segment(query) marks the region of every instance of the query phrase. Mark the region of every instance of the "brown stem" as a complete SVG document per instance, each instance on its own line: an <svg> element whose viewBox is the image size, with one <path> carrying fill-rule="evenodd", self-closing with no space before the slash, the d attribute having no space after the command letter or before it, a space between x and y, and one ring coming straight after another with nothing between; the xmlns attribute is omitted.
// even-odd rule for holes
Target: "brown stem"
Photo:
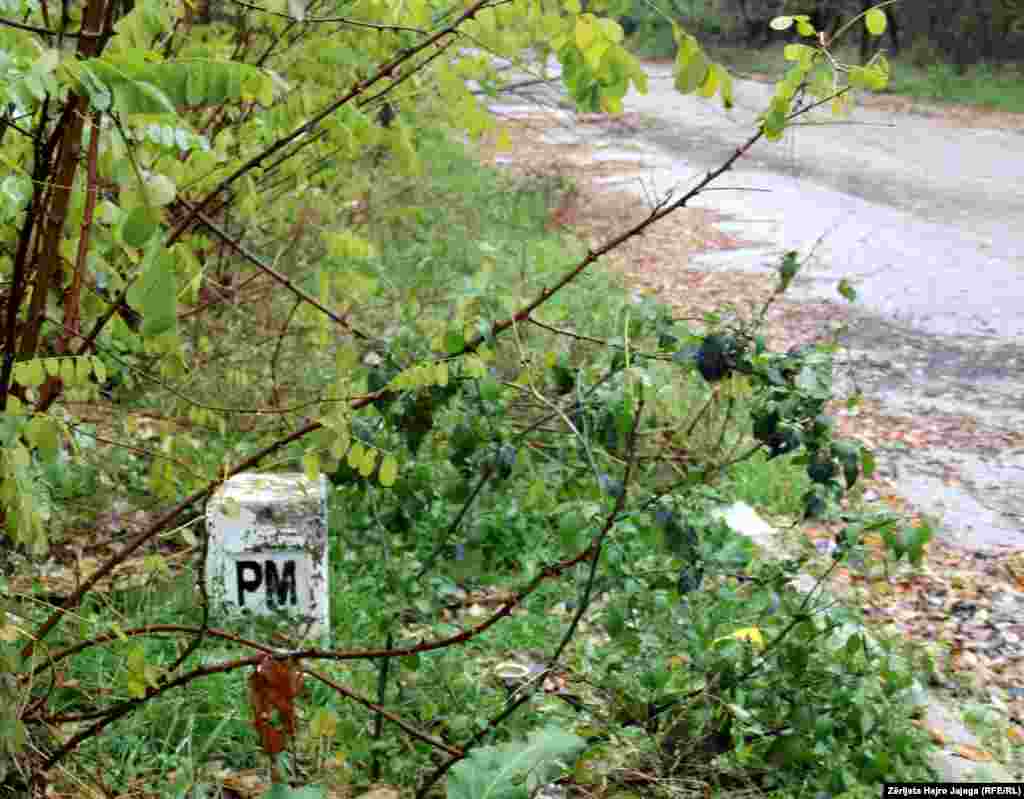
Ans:
<svg viewBox="0 0 1024 799"><path fill-rule="evenodd" d="M60 249L78 165L80 144L87 105L86 97L70 91L59 126L60 134L50 202L39 209L45 220L42 236L42 255L37 268L24 331L20 341L19 352L22 359L34 358L38 348L49 292L61 274ZM83 13L82 32L98 34L78 38L78 58L87 59L98 55L101 45L100 34L106 15L107 8L105 0L88 0Z"/></svg>

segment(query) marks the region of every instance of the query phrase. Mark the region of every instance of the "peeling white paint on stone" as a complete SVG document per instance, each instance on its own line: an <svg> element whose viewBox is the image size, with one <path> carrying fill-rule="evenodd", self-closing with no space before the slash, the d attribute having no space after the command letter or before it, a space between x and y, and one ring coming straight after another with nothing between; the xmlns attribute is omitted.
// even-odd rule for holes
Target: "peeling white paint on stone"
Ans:
<svg viewBox="0 0 1024 799"><path fill-rule="evenodd" d="M287 632L291 636L327 639L330 631L329 598L329 569L325 480L312 481L300 474L275 474L243 473L230 478L214 494L207 504L207 530L209 538L206 572L207 588L217 607L232 613L250 612L259 615L273 616L282 613L292 620Z"/></svg>

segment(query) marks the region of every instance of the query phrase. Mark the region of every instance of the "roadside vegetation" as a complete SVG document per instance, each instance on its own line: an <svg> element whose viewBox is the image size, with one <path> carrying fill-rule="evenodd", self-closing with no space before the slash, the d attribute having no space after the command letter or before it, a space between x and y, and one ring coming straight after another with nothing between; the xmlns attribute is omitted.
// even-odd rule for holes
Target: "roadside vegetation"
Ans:
<svg viewBox="0 0 1024 799"><path fill-rule="evenodd" d="M4 549L0 643L0 780L8 795L211 797L239 792L244 777L277 799L354 795L379 782L416 797L526 797L553 780L578 795L680 797L734 794L875 796L881 779L929 779L927 736L911 723L914 695L933 665L896 642L866 637L858 611L792 587L796 575L812 566L823 583L848 558L869 558L865 537L883 538L888 558L919 562L930 529L862 509L855 492L875 466L869 450L837 435L826 407L833 398L835 335L798 351L772 352L759 331L766 307L740 302L685 319L600 269L599 256L686 204L714 175L596 250L551 228L551 213L571 186L552 177L512 178L478 164L463 141L494 126L465 81L498 91L502 79L482 50L515 55L540 42L558 45L568 89L582 111L614 110L629 86L645 82L615 23L554 4L539 18L524 4L307 6L226 16L139 0L131 10L91 0L55 19L32 3L2 13L3 98L0 230L4 276L2 396ZM204 589L202 503L232 474L255 470L298 472L330 480L331 642L327 649L275 620L223 619ZM825 561L766 559L714 513L741 498L779 519L834 522L837 546ZM805 89L819 103L836 99L813 48L806 48L735 160L761 136L779 140ZM729 76L680 28L677 88L730 102ZM839 76L863 87L884 85L888 71L875 66ZM801 268L799 252L779 262L775 302ZM51 29L117 32L76 38L77 57Z"/></svg>
<svg viewBox="0 0 1024 799"><path fill-rule="evenodd" d="M882 48L892 67L892 77L879 95L899 95L936 104L973 105L998 111L1024 113L1024 60L1024 20L1017 5L996 0L979 4L992 7L979 17L949 17L953 6L895 4L888 7L888 13L904 19L899 48L891 37L877 44L872 51ZM746 4L733 0L716 0L712 2L672 2L669 8L656 10L641 2L633 3L628 24L630 48L644 59L674 58L675 48L669 19L678 19L701 38L708 51L740 76L766 80L783 73L788 66L783 54L782 42L795 40L785 34L763 35L773 11L765 0L751 0ZM819 15L838 21L847 22L853 14L862 10L840 0L821 0L817 2L793 3L789 13L805 12L817 8ZM845 64L861 63L866 57L859 30L853 29L834 47L833 55ZM750 29L743 27L744 14L761 13L764 18L760 24L750 21ZM916 17L927 9L933 16L926 21L932 27L919 28ZM962 36L950 36L960 24L970 27Z"/></svg>

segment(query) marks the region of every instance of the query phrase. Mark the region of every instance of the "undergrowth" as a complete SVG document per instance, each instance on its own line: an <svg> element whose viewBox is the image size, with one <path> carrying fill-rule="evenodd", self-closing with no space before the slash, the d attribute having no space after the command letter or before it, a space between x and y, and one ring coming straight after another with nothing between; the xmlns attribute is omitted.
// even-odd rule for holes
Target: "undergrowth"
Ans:
<svg viewBox="0 0 1024 799"><path fill-rule="evenodd" d="M716 504L741 499L773 516L800 517L810 483L803 463L758 454L723 472L685 506L637 508L619 523L605 550L600 577L588 585L588 563L577 565L573 578L544 586L489 636L466 646L396 659L384 684L374 660L325 663L317 671L379 701L442 741L462 741L530 684L516 676L535 672L589 590L596 601L558 671L545 677L538 696L490 739L509 744L551 727L572 732L581 741L571 782L592 795L690 796L692 774L727 794L747 787L786 796L851 795L883 778L925 778L923 738L904 720L914 670L898 652L868 642L856 613L797 593L787 585L799 563L762 564L747 541L707 514ZM504 492L483 496L454 537L444 534L466 499L465 469L485 468L473 455L486 441L487 411L469 432L462 414L442 409L417 445L425 457L389 491L360 482L343 462L331 477L330 524L333 647L400 646L452 633L490 611L509 575L526 575L580 548L601 493L552 493L535 479L540 462L564 456L562 443L534 450L534 468L511 462ZM445 199L390 228L380 258L362 274L387 284L392 297L419 297L419 313L446 313L450 287L498 284L530 292L554 275L560 256L579 245L548 234L544 224L563 187L543 180L523 184L477 165L439 133L427 134L439 168L414 190ZM259 745L240 680L220 673L161 703L153 703L82 748L79 769L101 771L109 791L202 797L219 774L254 768ZM301 704L300 730L288 766L293 779L341 787L379 779L408 789L436 756L426 743L373 733L365 710L315 682ZM724 385L717 403L705 379L670 362L650 362L648 377L666 428L687 428L687 456L696 460L749 445L750 409ZM97 697L128 702L139 662L156 671L174 661L180 647L170 639L151 638L95 647L67 659L51 699L55 714L64 718L86 710ZM76 615L79 637L157 624L199 624L202 613L194 601L195 572L188 567L174 576L157 573L146 587L96 594ZM666 324L668 310L631 296L610 274L596 272L583 291L555 304L544 319L567 328L585 312L589 335L625 342L637 320ZM223 352L191 387L194 393L240 404L252 401L244 384L224 395L233 359ZM590 375L596 347L575 339L539 369L555 382L576 370ZM104 482L99 463L82 459L52 484L67 493L88 493ZM204 457L213 464L241 443L235 434L205 430ZM258 641L273 635L273 624L218 619L218 629ZM530 365L518 362L518 347L497 347L496 367L510 380ZM381 445L380 410L356 419L355 434ZM209 641L204 663L232 656L227 641ZM304 351L309 374L332 369L332 360ZM413 321L382 303L377 312L400 329ZM528 422L529 397L522 393L506 410ZM276 302L261 310L269 320L283 313ZM130 416L139 409L122 394L117 400ZM639 352L658 343L641 337L631 342ZM462 446L472 449L462 462L451 456ZM298 451L278 463L296 468ZM550 505L562 502L568 510L551 516ZM519 340L546 333L523 328ZM724 419L738 426L723 438Z"/></svg>

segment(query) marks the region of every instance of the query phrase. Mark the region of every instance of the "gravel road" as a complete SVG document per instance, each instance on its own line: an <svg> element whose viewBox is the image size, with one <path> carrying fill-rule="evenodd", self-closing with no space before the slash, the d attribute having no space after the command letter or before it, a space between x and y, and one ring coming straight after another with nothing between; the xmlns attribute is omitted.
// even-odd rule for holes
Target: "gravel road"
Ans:
<svg viewBox="0 0 1024 799"><path fill-rule="evenodd" d="M791 249L806 254L822 239L793 289L796 299L835 298L837 281L844 276L857 288L858 300L847 345L859 368L856 381L893 416L919 418L923 426L951 431L916 448L884 450L879 458L907 501L940 518L940 536L970 549L1024 548L1024 134L1024 121L990 129L973 124L969 115L922 115L858 107L847 121L838 123L824 111L816 119L827 124L794 127L780 142L759 141L738 164L691 204L725 212L724 231L750 244L741 249L708 253L690 265L707 270L769 271L781 253ZM691 187L706 171L719 165L755 130L754 117L767 105L771 84L737 79L734 108L674 92L669 65L648 65L650 93L628 95L624 111L641 113L648 124L615 136L605 127L581 125L559 135L605 150L607 157L644 158L644 191Z"/></svg>

